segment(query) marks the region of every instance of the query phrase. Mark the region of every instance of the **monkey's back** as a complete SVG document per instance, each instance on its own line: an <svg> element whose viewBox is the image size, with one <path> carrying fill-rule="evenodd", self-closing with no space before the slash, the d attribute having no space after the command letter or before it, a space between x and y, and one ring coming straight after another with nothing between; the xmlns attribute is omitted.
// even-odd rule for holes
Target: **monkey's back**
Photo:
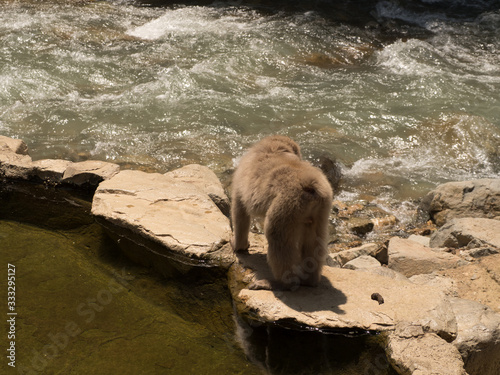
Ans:
<svg viewBox="0 0 500 375"><path fill-rule="evenodd" d="M319 204L324 200L332 199L332 194L330 186L326 178L322 172L305 161L301 160L298 154L286 151L268 152L268 149L257 148L249 150L242 158L234 176L235 185L233 187L234 193L238 195L252 216L264 216L275 198L279 195L281 202L299 209L306 203L315 199Z"/></svg>

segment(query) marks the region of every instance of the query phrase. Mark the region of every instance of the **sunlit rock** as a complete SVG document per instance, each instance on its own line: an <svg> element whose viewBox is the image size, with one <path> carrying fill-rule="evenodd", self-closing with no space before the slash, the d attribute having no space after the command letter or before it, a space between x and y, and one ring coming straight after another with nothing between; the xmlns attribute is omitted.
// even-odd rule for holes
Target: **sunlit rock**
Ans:
<svg viewBox="0 0 500 375"><path fill-rule="evenodd" d="M436 270L452 268L467 264L467 262L459 257L443 251L433 251L432 249L414 241L397 237L390 238L388 247L389 259L389 267L403 274L408 277L419 274L423 274L430 273Z"/></svg>
<svg viewBox="0 0 500 375"><path fill-rule="evenodd" d="M432 235L430 242L430 247L444 247L459 248L464 247L475 248L483 246L491 246L500 250L500 220L487 219L483 218L461 218L451 220Z"/></svg>
<svg viewBox="0 0 500 375"><path fill-rule="evenodd" d="M28 155L28 148L24 141L23 141L19 139L15 139L0 135L0 153L7 152L11 152L22 155Z"/></svg>
<svg viewBox="0 0 500 375"><path fill-rule="evenodd" d="M437 288L420 286L405 280L398 280L370 273L337 268L324 267L321 281L318 287L300 287L296 290L288 291L251 290L247 286L253 281L272 277L261 241L257 242L252 238L249 252L237 255L238 261L230 268L230 288L239 313L246 318L268 323L342 332L392 331L399 321L408 321L420 326L426 331L434 332L449 340L456 336L456 323L447 297ZM371 298L373 293L379 293L383 298L385 303L381 304Z"/></svg>
<svg viewBox="0 0 500 375"><path fill-rule="evenodd" d="M434 333L424 333L420 326L413 326L409 324L399 324L395 332L388 337L386 350L388 358L392 366L400 374L419 374L460 375L468 375L464 369L464 363L458 350Z"/></svg>
<svg viewBox="0 0 500 375"><path fill-rule="evenodd" d="M191 164L164 174L176 179L193 184L208 195L221 211L224 215L229 217L230 211L230 203L228 198L220 181L214 172L210 169L208 167L197 164Z"/></svg>
<svg viewBox="0 0 500 375"><path fill-rule="evenodd" d="M8 152L0 152L0 176L7 178L16 179L22 179L26 180L32 177L34 170L31 157L29 155L25 155L7 151Z"/></svg>
<svg viewBox="0 0 500 375"><path fill-rule="evenodd" d="M451 305L457 321L458 334L453 343L461 353L465 363L465 368L469 374L493 375L497 375L500 368L500 315L489 308L476 302L455 298L451 299Z"/></svg>
<svg viewBox="0 0 500 375"><path fill-rule="evenodd" d="M455 182L451 182L440 185L425 196L420 207L423 211L428 213L438 226L442 226L451 219L456 218L472 217L481 218L500 218L500 179L478 179L478 180Z"/></svg>
<svg viewBox="0 0 500 375"><path fill-rule="evenodd" d="M150 242L159 245L154 250L167 256L172 254L179 256L178 260L182 262L190 259L217 263L226 258L220 254L225 251L224 245L228 243L231 230L229 221L205 192L199 189L196 185L168 175L127 170L120 172L110 179L101 183L94 196L91 212L109 229L124 237L133 236L134 241L144 243L142 251L147 253Z"/></svg>
<svg viewBox="0 0 500 375"><path fill-rule="evenodd" d="M65 172L73 163L70 161L59 159L41 159L33 162L34 170L34 174L43 181L54 183L60 183L62 180Z"/></svg>
<svg viewBox="0 0 500 375"><path fill-rule="evenodd" d="M90 184L89 185L97 186L101 181L108 179L115 175L120 169L117 164L93 160L86 161L70 164L63 174L62 182L79 186Z"/></svg>

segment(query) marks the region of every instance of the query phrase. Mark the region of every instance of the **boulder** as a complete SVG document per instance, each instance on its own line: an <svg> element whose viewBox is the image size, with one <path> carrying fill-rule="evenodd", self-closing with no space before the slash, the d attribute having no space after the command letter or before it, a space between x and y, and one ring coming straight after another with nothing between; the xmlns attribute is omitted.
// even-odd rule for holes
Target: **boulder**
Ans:
<svg viewBox="0 0 500 375"><path fill-rule="evenodd" d="M178 169L166 173L166 175L182 181L192 183L209 196L225 216L230 217L230 203L228 198L220 181L214 172L210 169L208 167L197 164L190 164Z"/></svg>
<svg viewBox="0 0 500 375"><path fill-rule="evenodd" d="M459 257L452 254L441 251L433 251L432 249L421 244L410 240L396 237L390 239L388 247L389 259L389 267L399 272L408 277L415 275L430 273L437 270L452 268L467 264L467 262Z"/></svg>
<svg viewBox="0 0 500 375"><path fill-rule="evenodd" d="M468 265L454 269L449 269L437 272L437 274L453 281L453 289L456 293L455 296L464 299L472 300L487 306L499 313L500 313L500 284L495 279L495 274L490 271L494 263L494 256L489 256L481 259L481 261L472 263ZM500 257L496 262L498 267L500 264ZM411 277L412 282L414 277L424 276L422 275Z"/></svg>
<svg viewBox="0 0 500 375"><path fill-rule="evenodd" d="M413 283L423 286L429 286L436 287L443 291L444 294L457 297L458 293L457 287L455 281L451 278L440 275L436 273L429 273L431 274L426 274L414 275L408 279Z"/></svg>
<svg viewBox="0 0 500 375"><path fill-rule="evenodd" d="M65 172L73 163L70 161L58 159L44 159L42 160L38 160L33 162L34 170L34 175L43 181L54 183L60 183L62 180Z"/></svg>
<svg viewBox="0 0 500 375"><path fill-rule="evenodd" d="M473 217L478 218L500 218L500 179L478 179L478 180L455 182L451 182L440 185L426 195L421 204L422 211L427 212L437 225L441 226L453 218Z"/></svg>
<svg viewBox="0 0 500 375"><path fill-rule="evenodd" d="M87 185L96 186L101 182L110 178L117 174L120 168L117 164L94 160L86 160L88 161L79 162L70 164L64 172L61 182L74 185L81 186Z"/></svg>
<svg viewBox="0 0 500 375"><path fill-rule="evenodd" d="M104 226L113 231L126 230L122 237L134 235L134 241L140 241L147 247L151 242L160 245L155 251L167 255L176 255L181 262L186 262L190 259L206 261L216 263L220 256L219 250L229 241L231 230L228 218L224 216L207 194L199 189L196 185L168 175L128 170L124 170L100 184L95 193L92 205L92 212Z"/></svg>
<svg viewBox="0 0 500 375"><path fill-rule="evenodd" d="M31 156L16 153L8 151L5 152L0 152L0 176L2 177L14 179L22 179L26 180L31 178L34 172L34 168L32 162Z"/></svg>
<svg viewBox="0 0 500 375"><path fill-rule="evenodd" d="M393 331L398 322L407 321L419 326L425 331L433 332L449 340L456 336L456 323L446 296L437 288L419 286L407 281L393 279L367 272L363 272L325 266L319 287L301 287L293 291L252 290L248 288L249 282L272 277L263 248L251 240L251 246L248 252L237 254L238 261L230 269L230 289L240 314L248 319L273 324L348 333L357 333L369 331ZM380 304L370 297L376 292L382 296L384 303Z"/></svg>
<svg viewBox="0 0 500 375"><path fill-rule="evenodd" d="M22 155L28 155L28 148L24 141L23 141L19 139L15 139L0 135L0 153L11 152Z"/></svg>
<svg viewBox="0 0 500 375"><path fill-rule="evenodd" d="M348 262L344 265L344 268L354 270L361 270L381 267L381 266L380 262L373 257L367 255L363 255Z"/></svg>
<svg viewBox="0 0 500 375"><path fill-rule="evenodd" d="M376 258L379 262L383 264L387 264L388 262L387 248L378 244L374 243L368 243L361 246L350 249L345 250L335 253L330 254L330 258L333 260L333 264L337 264L341 266L352 260L364 255L369 255Z"/></svg>
<svg viewBox="0 0 500 375"><path fill-rule="evenodd" d="M388 336L386 351L388 359L392 366L399 374L410 375L468 375L464 369L464 363L459 352L456 347L448 343L434 333L425 333L420 326L413 325L403 322L398 325L394 333Z"/></svg>
<svg viewBox="0 0 500 375"><path fill-rule="evenodd" d="M458 219L453 219L443 226L431 236L430 247L444 247L459 248L468 246L470 247L491 246L500 250L500 220L487 219L483 218L462 218Z"/></svg>
<svg viewBox="0 0 500 375"><path fill-rule="evenodd" d="M498 375L500 368L500 315L487 307L476 302L455 298L449 299L456 319L458 332L456 339L452 342L461 354L465 364L465 369L469 374L486 375Z"/></svg>
<svg viewBox="0 0 500 375"><path fill-rule="evenodd" d="M407 239L421 244L422 245L429 247L430 247L430 237L421 235L411 234Z"/></svg>

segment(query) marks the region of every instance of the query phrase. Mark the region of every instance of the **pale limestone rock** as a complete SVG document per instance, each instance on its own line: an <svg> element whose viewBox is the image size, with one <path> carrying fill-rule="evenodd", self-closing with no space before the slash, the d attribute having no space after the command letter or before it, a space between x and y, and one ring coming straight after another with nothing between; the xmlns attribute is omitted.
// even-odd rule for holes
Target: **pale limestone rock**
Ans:
<svg viewBox="0 0 500 375"><path fill-rule="evenodd" d="M409 236L408 240L410 240L421 244L422 245L429 247L430 247L429 242L430 244L430 237L429 237L418 235L413 234Z"/></svg>
<svg viewBox="0 0 500 375"><path fill-rule="evenodd" d="M248 253L237 254L238 260L230 270L230 287L239 312L247 318L278 324L282 321L293 321L300 325L323 329L364 330L383 331L392 330L399 321L407 321L420 326L426 331L433 332L451 340L456 334L456 323L446 296L436 288L419 286L406 281L396 280L371 273L328 267L323 268L323 276L319 286L314 288L302 287L292 291L249 290L245 284L263 278L272 278L263 249L252 245ZM379 293L386 301L380 305L371 298L372 293Z"/></svg>
<svg viewBox="0 0 500 375"><path fill-rule="evenodd" d="M455 182L451 182L440 185L435 189L427 194L422 201L421 208L423 211L428 213L439 227L454 218L472 217L479 218L500 218L500 179L478 179L478 180Z"/></svg>
<svg viewBox="0 0 500 375"><path fill-rule="evenodd" d="M398 237L394 237L390 239L388 247L389 257L389 267L399 272L408 277L419 274L430 273L436 270L451 268L467 264L467 262L456 256L450 253L433 251L433 250L416 242Z"/></svg>
<svg viewBox="0 0 500 375"><path fill-rule="evenodd" d="M386 264L388 260L387 253L387 249L379 244L373 243L368 243L361 246L354 248L330 254L330 256L335 264L342 266L348 262L358 257L365 255L369 255L376 258L380 262Z"/></svg>
<svg viewBox="0 0 500 375"><path fill-rule="evenodd" d="M498 375L500 368L500 315L489 308L476 302L456 298L452 298L450 301L454 313L456 317L458 332L457 336L453 343L461 354L465 364L466 371L471 374L490 375Z"/></svg>
<svg viewBox="0 0 500 375"><path fill-rule="evenodd" d="M60 183L66 170L69 166L74 164L70 161L59 159L44 159L42 160L38 160L33 162L34 170L34 174L39 178L44 181L56 183Z"/></svg>
<svg viewBox="0 0 500 375"><path fill-rule="evenodd" d="M381 267L381 265L379 261L372 257L367 255L363 255L363 256L358 257L348 262L344 265L344 268L354 270L359 270L375 268Z"/></svg>
<svg viewBox="0 0 500 375"><path fill-rule="evenodd" d="M164 174L174 178L179 179L182 181L192 183L208 195L214 202L224 215L229 217L230 213L230 203L228 198L220 181L214 172L210 169L208 167L197 164L191 164Z"/></svg>
<svg viewBox="0 0 500 375"><path fill-rule="evenodd" d="M22 155L28 155L28 148L24 141L23 141L19 139L15 139L0 135L0 153L9 152L11 152Z"/></svg>
<svg viewBox="0 0 500 375"><path fill-rule="evenodd" d="M430 286L438 288L443 291L443 293L449 296L457 296L458 294L457 285L456 287L455 283L452 278L447 277L434 273L426 274L415 275L409 278L410 281L418 285L426 286Z"/></svg>
<svg viewBox="0 0 500 375"><path fill-rule="evenodd" d="M406 375L468 375L464 369L464 363L458 350L452 345L433 333L425 333L417 326L408 325L402 329L397 329L394 334L389 335L386 351L389 361L393 367L399 374Z"/></svg>
<svg viewBox="0 0 500 375"><path fill-rule="evenodd" d="M8 151L6 152L0 152L0 176L7 178L18 179L22 179L26 180L32 177L34 170L31 157L29 156Z"/></svg>
<svg viewBox="0 0 500 375"><path fill-rule="evenodd" d="M215 252L228 242L231 231L228 218L224 216L209 197L195 185L170 176L153 173L126 170L120 172L110 179L105 181L100 184L94 196L92 207L92 212L95 216L113 224L118 227L127 229L147 239L162 245L166 251L170 250L186 258L209 259L216 256Z"/></svg>
<svg viewBox="0 0 500 375"><path fill-rule="evenodd" d="M93 160L82 161L84 162L71 163L65 171L63 177L62 182L79 186L86 185L90 185L94 186L98 185L101 181L109 179L118 173L120 168L117 164Z"/></svg>
<svg viewBox="0 0 500 375"><path fill-rule="evenodd" d="M467 246L474 240L474 247L485 246L483 245L492 246L500 249L500 220L487 219L483 218L462 218L451 220L432 235L430 243L431 247L447 247L458 248Z"/></svg>

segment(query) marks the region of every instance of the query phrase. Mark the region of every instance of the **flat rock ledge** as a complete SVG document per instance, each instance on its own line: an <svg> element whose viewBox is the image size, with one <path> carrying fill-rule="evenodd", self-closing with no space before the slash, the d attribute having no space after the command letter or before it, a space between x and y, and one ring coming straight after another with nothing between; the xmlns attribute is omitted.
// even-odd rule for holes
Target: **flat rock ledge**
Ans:
<svg viewBox="0 0 500 375"><path fill-rule="evenodd" d="M252 245L249 251L237 254L237 260L229 270L229 285L237 311L246 320L297 329L305 329L350 335L367 334L381 334L385 343L386 354L393 368L400 374L480 374L495 375L500 368L500 314L496 310L475 301L459 298L454 280L438 273L466 269L473 263L460 256L447 252L448 248L431 248L427 237L413 236L411 240L395 237L390 240L385 252L378 244L368 244L331 255L328 265L324 267L320 284L317 288L300 287L293 291L251 290L248 285L260 279L273 278L266 260L266 242L264 236L253 234L250 240ZM493 260L487 264L492 274L500 263L492 256L485 255L481 260Z"/></svg>
<svg viewBox="0 0 500 375"><path fill-rule="evenodd" d="M80 162L74 162L57 159L45 159L33 161L28 152L28 148L22 140L9 138L4 136L0 136L0 178L11 180L27 180L41 182L53 185L63 184L75 186L79 188L84 187L95 189L100 182L112 177L121 169L117 164L107 162L92 160Z"/></svg>
<svg viewBox="0 0 500 375"><path fill-rule="evenodd" d="M229 220L221 211L210 197L209 192L218 196L217 202L227 200L221 186L216 193L210 183L206 185L193 183L195 173L206 175L208 168L192 164L174 173L161 174L130 170L124 170L99 185L94 195L92 206L92 213L104 227L120 239L131 239L136 243L151 248L158 257L171 257L185 264L227 266L235 260L228 244L231 232ZM189 175L188 182L184 181L179 175ZM146 255L143 248L137 259Z"/></svg>

